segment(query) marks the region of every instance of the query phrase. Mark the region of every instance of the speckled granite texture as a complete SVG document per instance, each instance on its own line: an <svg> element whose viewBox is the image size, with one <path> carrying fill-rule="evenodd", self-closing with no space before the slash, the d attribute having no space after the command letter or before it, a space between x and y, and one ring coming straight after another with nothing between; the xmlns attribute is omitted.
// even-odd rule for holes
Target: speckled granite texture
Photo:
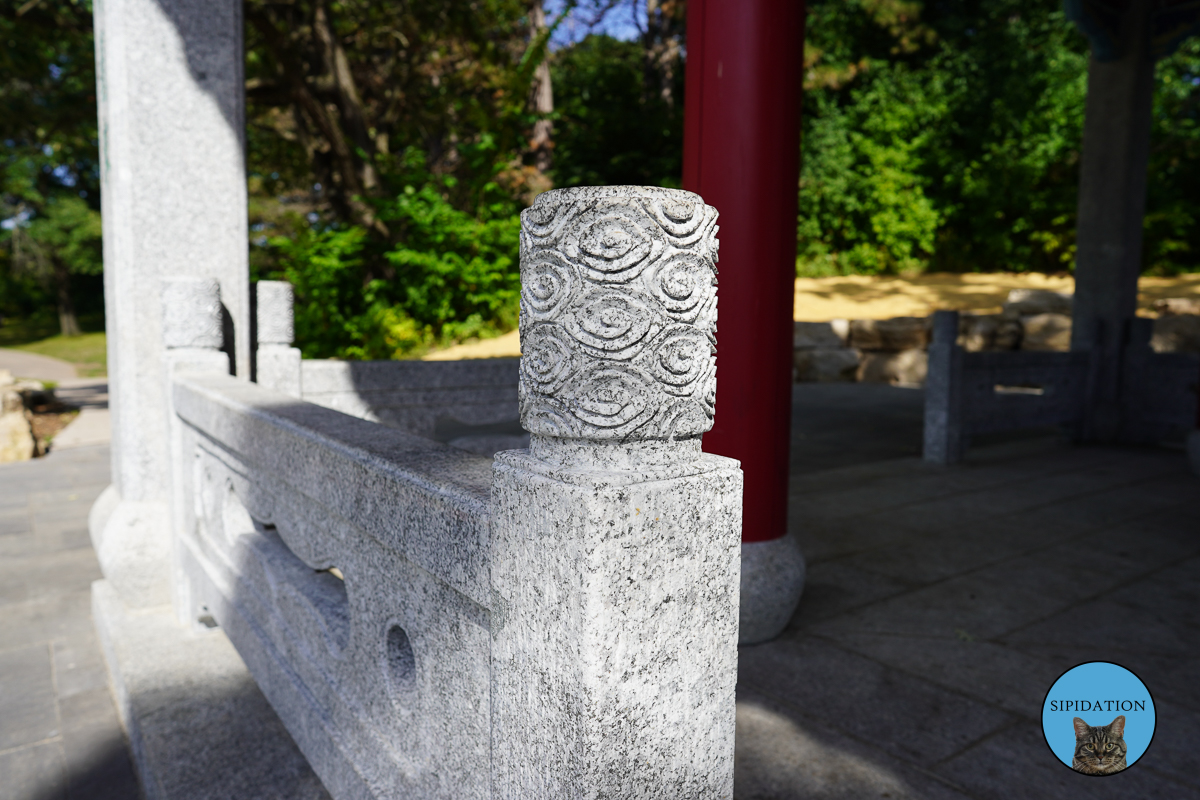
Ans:
<svg viewBox="0 0 1200 800"><path fill-rule="evenodd" d="M260 385L286 395L298 398L302 396L302 363L300 350L291 346L294 339L293 288L289 283L280 281L259 281L256 285L256 332L255 379Z"/></svg>
<svg viewBox="0 0 1200 800"><path fill-rule="evenodd" d="M551 466L518 451L498 455L494 473L491 566L497 609L492 634L493 797L499 798L713 798L732 798L741 491L741 472L732 460L704 454L689 465L672 467L674 477Z"/></svg>
<svg viewBox="0 0 1200 800"><path fill-rule="evenodd" d="M715 211L687 192L626 187L558 192L544 232L536 205L522 235L541 237L537 247L523 246L524 301L558 304L539 319L522 317L557 348L530 356L520 376L523 419L533 434L530 448L487 459L223 374L216 338L179 335L166 355L170 417L173 546L166 571L180 634L218 624L323 786L338 800L518 800L732 798L742 476L736 461L700 452L700 434L711 427L715 389ZM289 344L287 288L260 284L260 354ZM166 312L197 291L204 301L170 321L198 330L220 318L216 282L169 283ZM119 649L134 636L107 582L95 606L113 634L110 659L120 673ZM150 730L133 716L154 704L129 696L130 730ZM154 613L160 625L166 616L159 586ZM173 685L181 664L168 658Z"/></svg>
<svg viewBox="0 0 1200 800"><path fill-rule="evenodd" d="M522 215L521 250L521 421L526 431L547 436L596 440L677 439L696 436L711 428L716 390L716 211L690 192L649 187L616 186L563 189L543 193Z"/></svg>
<svg viewBox="0 0 1200 800"><path fill-rule="evenodd" d="M711 428L715 397L716 211L688 192L640 187L605 187L549 191L522 214L522 363L520 393L522 425L533 434L531 449L498 454L493 471L490 560L494 605L492 634L492 786L494 798L732 798L742 476L736 461L700 453L700 434Z"/></svg>

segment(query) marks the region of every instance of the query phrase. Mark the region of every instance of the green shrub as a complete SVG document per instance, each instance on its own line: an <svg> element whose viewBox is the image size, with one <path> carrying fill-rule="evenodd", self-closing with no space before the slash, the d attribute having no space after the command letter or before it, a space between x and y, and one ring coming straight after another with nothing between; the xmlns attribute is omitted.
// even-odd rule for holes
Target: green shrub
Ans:
<svg viewBox="0 0 1200 800"><path fill-rule="evenodd" d="M486 210L477 218L456 209L431 185L406 188L397 198L378 204L378 212L400 244L382 248L359 227L321 229L296 222L294 235L269 239L273 265L258 274L291 282L296 292L296 339L306 358L386 359L418 356L432 347L474 337L494 336L516 327L519 298L519 218L503 206Z"/></svg>

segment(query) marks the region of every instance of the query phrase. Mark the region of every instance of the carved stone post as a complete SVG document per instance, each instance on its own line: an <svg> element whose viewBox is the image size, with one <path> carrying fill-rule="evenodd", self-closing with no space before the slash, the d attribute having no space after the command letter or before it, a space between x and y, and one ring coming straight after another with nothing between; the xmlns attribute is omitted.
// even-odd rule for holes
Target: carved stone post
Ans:
<svg viewBox="0 0 1200 800"><path fill-rule="evenodd" d="M168 278L161 281L162 326L165 349L165 385L163 394L167 401L170 444L170 470L172 494L171 525L173 533L165 551L172 554L168 562L157 563L147 560L143 567L166 580L169 575L173 602L177 617L185 624L194 624L199 616L182 565L180 552L182 527L188 516L184 503L189 495L184 488L191 479L192 461L184 457L181 423L174 411L171 388L173 377L181 373L229 374L230 358L220 349L223 343L221 290L217 279L195 278ZM105 576L116 585L106 568Z"/></svg>
<svg viewBox="0 0 1200 800"><path fill-rule="evenodd" d="M700 452L701 435L712 426L715 394L717 211L689 192L643 187L560 189L543 194L521 217L521 420L532 436L531 449L498 454L494 467L491 572L497 615L492 624L492 784L495 798L730 798L732 793L742 476L737 461Z"/></svg>
<svg viewBox="0 0 1200 800"><path fill-rule="evenodd" d="M267 388L297 398L301 398L301 355L299 349L290 346L294 340L294 303L293 288L289 283L280 281L259 281L256 286L257 349L256 354L257 382Z"/></svg>

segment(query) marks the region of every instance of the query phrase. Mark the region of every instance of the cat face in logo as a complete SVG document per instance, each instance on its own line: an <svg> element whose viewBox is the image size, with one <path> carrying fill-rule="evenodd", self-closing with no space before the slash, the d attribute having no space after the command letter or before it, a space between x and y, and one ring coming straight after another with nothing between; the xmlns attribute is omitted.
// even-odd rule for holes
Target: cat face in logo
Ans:
<svg viewBox="0 0 1200 800"><path fill-rule="evenodd" d="M1123 735L1126 720L1124 715L1119 715L1107 726L1089 726L1083 719L1075 717L1073 721L1076 735L1076 744L1072 767L1081 773L1093 775L1109 775L1126 769L1126 746Z"/></svg>

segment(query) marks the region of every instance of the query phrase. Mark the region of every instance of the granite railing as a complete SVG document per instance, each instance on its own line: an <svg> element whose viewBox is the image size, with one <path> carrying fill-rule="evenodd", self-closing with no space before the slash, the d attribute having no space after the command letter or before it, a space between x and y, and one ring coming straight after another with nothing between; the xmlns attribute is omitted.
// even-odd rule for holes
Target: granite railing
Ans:
<svg viewBox="0 0 1200 800"><path fill-rule="evenodd" d="M166 318L183 328L170 355L177 611L184 620L221 626L324 785L335 798L730 798L732 793L742 474L732 460L701 453L700 436L711 427L715 394L716 212L694 195L674 190L613 187L546 192L522 215L520 420L532 438L530 449L501 452L492 460L302 400L288 374L296 365L287 331L260 322L259 385L229 377L208 317L180 307L219 309L216 282L175 281L164 292Z"/></svg>
<svg viewBox="0 0 1200 800"><path fill-rule="evenodd" d="M519 358L502 358L455 361L342 361L330 359L301 360L299 351L293 348L293 288L285 282L263 281L256 284L257 315L257 383L313 403L491 457L496 451L529 447L529 437L519 424L518 389Z"/></svg>
<svg viewBox="0 0 1200 800"><path fill-rule="evenodd" d="M999 352L967 352L958 344L959 314L953 311L937 311L934 318L925 391L924 459L945 465L963 460L972 435L1060 425L1074 438L1081 437L1085 411L1097 379L1099 350L1062 352L1003 351ZM1125 349L1122 394L1133 411L1120 434L1125 441L1153 442L1184 435L1195 426L1200 358L1187 354L1155 354L1149 347L1152 320L1134 319Z"/></svg>

